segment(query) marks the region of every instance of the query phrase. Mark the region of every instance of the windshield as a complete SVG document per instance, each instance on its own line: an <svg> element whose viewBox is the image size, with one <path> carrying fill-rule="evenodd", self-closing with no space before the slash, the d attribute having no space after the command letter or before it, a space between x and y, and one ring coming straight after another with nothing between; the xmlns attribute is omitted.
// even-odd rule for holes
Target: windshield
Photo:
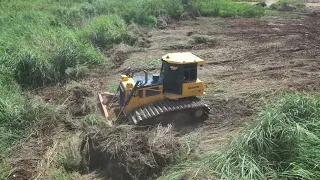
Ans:
<svg viewBox="0 0 320 180"><path fill-rule="evenodd" d="M167 68L167 62L163 61L161 69L160 76L162 79L164 76L165 71Z"/></svg>

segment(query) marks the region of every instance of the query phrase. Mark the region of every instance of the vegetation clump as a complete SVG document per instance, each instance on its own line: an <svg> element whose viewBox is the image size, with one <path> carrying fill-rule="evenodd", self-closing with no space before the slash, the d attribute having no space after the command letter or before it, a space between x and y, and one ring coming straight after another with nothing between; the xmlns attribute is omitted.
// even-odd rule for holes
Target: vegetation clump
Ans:
<svg viewBox="0 0 320 180"><path fill-rule="evenodd" d="M264 8L260 6L253 6L247 3L235 3L231 1L227 0L219 0L215 1L209 0L205 0L203 1L199 1L197 5L199 9L200 14L204 16L209 16L230 17L260 17L264 15Z"/></svg>
<svg viewBox="0 0 320 180"><path fill-rule="evenodd" d="M191 38L193 41L193 43L198 44L204 44L213 45L217 44L217 39L215 39L209 36L205 35L197 34L195 34L191 36Z"/></svg>
<svg viewBox="0 0 320 180"><path fill-rule="evenodd" d="M277 2L270 5L270 9L274 10L285 11L292 11L306 7L304 6L306 5L302 2L298 0L281 0Z"/></svg>
<svg viewBox="0 0 320 180"><path fill-rule="evenodd" d="M107 16L103 16L94 18L88 25L88 27L86 30L85 35L84 35L86 39L88 39L91 43L100 48L109 48L113 46L114 44L118 44L122 42L130 44L134 44L137 39L133 36L133 34L128 31L128 28L126 24L123 19L116 15L109 15Z"/></svg>
<svg viewBox="0 0 320 180"><path fill-rule="evenodd" d="M106 173L106 177L125 179L142 179L151 178L153 179L160 175L164 167L171 163L184 160L189 156L192 149L186 147L183 142L179 140L171 125L165 126L159 126L154 129L148 130L137 130L134 126L124 125L120 125L111 129L101 129L98 133L92 132L84 140L85 145L82 146L84 150L82 163L83 162L86 166L89 173L97 169L99 169Z"/></svg>
<svg viewBox="0 0 320 180"><path fill-rule="evenodd" d="M198 178L218 177L222 179L316 179L320 178L320 171L319 167L320 159L320 152L318 148L320 144L320 130L319 132L320 123L319 119L320 115L320 97L308 97L301 95L287 95L261 112L260 120L246 128L241 135L220 151L215 152L211 152L196 160L191 160L172 167L161 179L182 179L187 176Z"/></svg>

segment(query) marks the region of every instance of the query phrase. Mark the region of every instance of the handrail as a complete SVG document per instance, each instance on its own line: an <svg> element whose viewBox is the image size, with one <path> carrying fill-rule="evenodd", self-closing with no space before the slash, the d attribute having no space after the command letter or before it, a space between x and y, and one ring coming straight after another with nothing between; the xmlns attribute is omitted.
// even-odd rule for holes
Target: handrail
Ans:
<svg viewBox="0 0 320 180"><path fill-rule="evenodd" d="M124 105L125 106L127 106L132 98L133 96L133 95L137 89L138 88L141 86L142 82L143 81L137 81L135 85L130 92L126 101Z"/></svg>

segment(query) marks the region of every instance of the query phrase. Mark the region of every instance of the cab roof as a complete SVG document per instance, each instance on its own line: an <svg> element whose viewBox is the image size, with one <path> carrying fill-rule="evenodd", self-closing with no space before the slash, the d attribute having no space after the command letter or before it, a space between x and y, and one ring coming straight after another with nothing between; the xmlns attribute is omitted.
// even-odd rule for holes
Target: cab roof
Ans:
<svg viewBox="0 0 320 180"><path fill-rule="evenodd" d="M163 60L169 63L176 64L185 64L198 63L198 65L202 65L204 64L204 60L189 52L181 52L177 53L171 53L167 54L162 57Z"/></svg>

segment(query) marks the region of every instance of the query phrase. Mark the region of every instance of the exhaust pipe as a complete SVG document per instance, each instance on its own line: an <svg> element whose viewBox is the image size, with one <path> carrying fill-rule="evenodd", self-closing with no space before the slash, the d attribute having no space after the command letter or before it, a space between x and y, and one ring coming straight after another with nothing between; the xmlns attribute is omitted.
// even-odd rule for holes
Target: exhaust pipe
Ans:
<svg viewBox="0 0 320 180"><path fill-rule="evenodd" d="M145 80L144 85L148 83L148 72L145 70L142 71L145 73Z"/></svg>

